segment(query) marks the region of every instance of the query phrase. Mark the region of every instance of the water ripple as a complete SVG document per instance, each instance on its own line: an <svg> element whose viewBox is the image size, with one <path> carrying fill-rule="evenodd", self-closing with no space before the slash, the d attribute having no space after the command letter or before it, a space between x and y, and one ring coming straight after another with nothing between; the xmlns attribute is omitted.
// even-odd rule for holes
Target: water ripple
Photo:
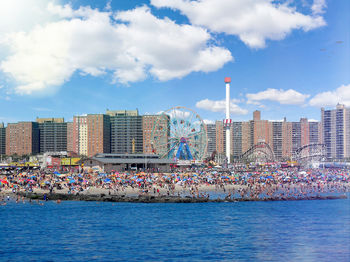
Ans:
<svg viewBox="0 0 350 262"><path fill-rule="evenodd" d="M0 206L0 218L1 224L0 239L2 244L0 254L0 261L172 261L283 261L350 261L350 200L341 200L274 202L204 203L194 204L152 204L130 203L63 202L59 205L53 202L45 202L44 207L37 204L18 204L11 202L4 206Z"/></svg>

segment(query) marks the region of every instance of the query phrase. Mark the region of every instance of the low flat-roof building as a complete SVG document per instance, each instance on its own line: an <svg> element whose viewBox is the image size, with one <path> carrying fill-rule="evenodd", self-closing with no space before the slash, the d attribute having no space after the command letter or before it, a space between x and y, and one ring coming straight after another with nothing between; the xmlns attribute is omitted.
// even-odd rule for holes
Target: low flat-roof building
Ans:
<svg viewBox="0 0 350 262"><path fill-rule="evenodd" d="M150 154L98 154L93 157L83 160L84 167L95 168L93 167L98 167L106 172L116 171L121 172L129 170L143 170L141 169L151 170L155 172L167 172L171 170L171 165L175 164L175 161L168 159L161 159L158 155Z"/></svg>

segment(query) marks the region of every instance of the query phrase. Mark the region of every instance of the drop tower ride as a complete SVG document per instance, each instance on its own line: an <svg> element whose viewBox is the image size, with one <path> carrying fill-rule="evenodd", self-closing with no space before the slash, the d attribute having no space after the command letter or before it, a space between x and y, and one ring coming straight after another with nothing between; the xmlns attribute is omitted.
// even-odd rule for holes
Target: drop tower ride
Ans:
<svg viewBox="0 0 350 262"><path fill-rule="evenodd" d="M226 91L226 117L223 122L224 122L224 126L226 134L226 152L227 164L231 163L230 162L230 151L231 153L230 144L230 128L232 124L232 119L230 119L230 88L231 78L229 77L225 77Z"/></svg>

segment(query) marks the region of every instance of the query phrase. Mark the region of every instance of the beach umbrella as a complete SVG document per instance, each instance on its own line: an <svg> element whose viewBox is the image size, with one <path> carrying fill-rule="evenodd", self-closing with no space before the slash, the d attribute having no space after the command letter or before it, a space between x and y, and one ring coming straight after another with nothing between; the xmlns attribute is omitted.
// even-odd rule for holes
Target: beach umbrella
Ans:
<svg viewBox="0 0 350 262"><path fill-rule="evenodd" d="M111 179L107 178L103 181L106 183L110 183L111 181Z"/></svg>
<svg viewBox="0 0 350 262"><path fill-rule="evenodd" d="M68 182L71 183L75 183L75 181L76 180L72 179Z"/></svg>

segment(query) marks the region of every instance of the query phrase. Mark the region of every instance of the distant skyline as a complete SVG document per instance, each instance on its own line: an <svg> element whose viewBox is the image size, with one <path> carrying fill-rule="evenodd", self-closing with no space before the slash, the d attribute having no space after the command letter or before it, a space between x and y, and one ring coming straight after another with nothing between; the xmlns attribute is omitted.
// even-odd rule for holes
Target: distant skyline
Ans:
<svg viewBox="0 0 350 262"><path fill-rule="evenodd" d="M350 0L249 0L152 0L148 1L86 0L5 0L0 2L0 122L34 121L38 117L64 117L66 121L71 121L74 115L105 113L106 109L115 110L139 110L140 114L155 114L175 106L184 106L194 110L207 122L224 119L225 77L231 77L231 118L235 121L246 121L252 119L253 110L261 110L261 119L296 121L303 117L314 120L321 120L320 107L334 108L338 102L350 107Z"/></svg>

